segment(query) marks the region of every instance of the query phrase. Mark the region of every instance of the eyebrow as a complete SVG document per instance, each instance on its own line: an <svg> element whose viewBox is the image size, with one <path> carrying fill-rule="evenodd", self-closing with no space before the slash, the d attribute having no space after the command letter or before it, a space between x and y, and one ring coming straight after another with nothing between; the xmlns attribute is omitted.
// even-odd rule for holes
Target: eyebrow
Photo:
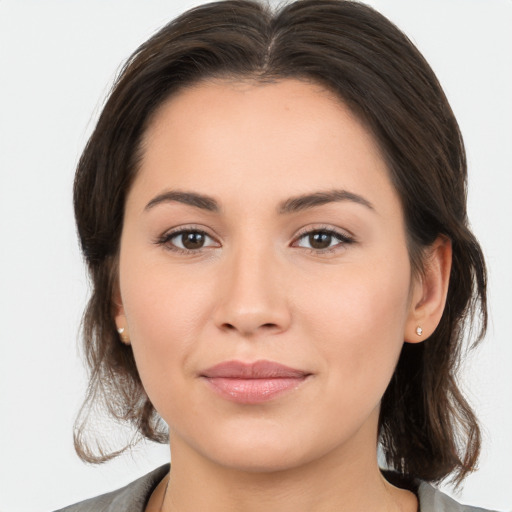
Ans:
<svg viewBox="0 0 512 512"><path fill-rule="evenodd" d="M280 204L278 208L278 214L289 214L301 211L334 202L350 201L364 206L373 211L375 210L372 204L365 198L357 194L344 190L330 190L328 191L321 191L289 198ZM216 213L220 211L219 203L213 198L206 195L193 192L175 191L166 191L152 199L145 207L145 211L149 210L160 204L170 202L177 202L195 207L207 211Z"/></svg>
<svg viewBox="0 0 512 512"><path fill-rule="evenodd" d="M219 212L220 208L218 202L214 199L205 195L192 192L174 191L167 191L153 198L145 207L145 211L149 210L160 204L170 202L177 202L189 205L194 207L212 212Z"/></svg>
<svg viewBox="0 0 512 512"><path fill-rule="evenodd" d="M349 201L362 205L375 212L375 210L372 204L365 198L357 194L344 190L331 190L327 191L322 191L290 198L282 203L279 208L279 214L289 214L334 202Z"/></svg>

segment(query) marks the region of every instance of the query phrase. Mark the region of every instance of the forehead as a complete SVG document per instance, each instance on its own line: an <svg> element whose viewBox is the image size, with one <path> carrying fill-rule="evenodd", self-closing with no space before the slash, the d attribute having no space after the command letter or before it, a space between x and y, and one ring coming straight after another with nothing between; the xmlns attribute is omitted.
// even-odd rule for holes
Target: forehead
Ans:
<svg viewBox="0 0 512 512"><path fill-rule="evenodd" d="M184 89L167 100L154 115L144 136L141 168L135 184L154 191L163 187L192 188L200 192L227 197L256 196L281 200L285 196L307 193L312 189L346 188L356 193L364 191L379 196L379 190L394 194L388 175L386 164L372 135L348 107L329 91L315 83L289 79L263 84L250 81L235 81L219 80L204 82Z"/></svg>
<svg viewBox="0 0 512 512"><path fill-rule="evenodd" d="M227 128L233 128L239 135L238 142L248 143L247 135L258 135L258 139L253 142L256 146L265 139L269 142L278 140L281 145L293 140L299 141L304 138L311 144L321 137L324 142L335 139L337 144L344 144L340 127L346 132L351 131L376 151L375 142L369 131L364 128L362 123L336 95L324 87L314 82L296 79L283 79L273 82L258 82L254 80L230 80L212 79L189 86L172 95L157 111L150 122L144 138L146 145L156 138L168 137L173 130L175 138L181 135L188 138L191 134L187 127L196 131L194 140L204 135L219 143L219 135L228 132ZM203 136L200 142L206 142Z"/></svg>

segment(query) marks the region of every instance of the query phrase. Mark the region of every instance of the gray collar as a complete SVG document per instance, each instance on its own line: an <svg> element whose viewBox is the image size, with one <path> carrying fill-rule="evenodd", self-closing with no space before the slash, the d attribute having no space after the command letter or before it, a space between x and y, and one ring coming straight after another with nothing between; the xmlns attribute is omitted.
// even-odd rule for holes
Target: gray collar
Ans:
<svg viewBox="0 0 512 512"><path fill-rule="evenodd" d="M161 480L166 475L170 468L169 463L158 468L121 489L89 499L55 512L143 512L153 491ZM419 503L419 512L497 512L484 509L462 505L426 482L415 482Z"/></svg>
<svg viewBox="0 0 512 512"><path fill-rule="evenodd" d="M419 510L421 512L496 512L491 510L463 505L460 504L425 481L419 482L419 483L417 492L420 505Z"/></svg>

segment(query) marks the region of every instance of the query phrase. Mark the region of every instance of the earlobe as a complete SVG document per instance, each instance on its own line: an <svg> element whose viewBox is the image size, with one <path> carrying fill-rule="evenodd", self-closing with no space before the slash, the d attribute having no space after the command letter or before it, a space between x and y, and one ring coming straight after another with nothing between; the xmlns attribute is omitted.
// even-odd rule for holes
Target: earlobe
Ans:
<svg viewBox="0 0 512 512"><path fill-rule="evenodd" d="M122 342L129 345L130 343L130 337L128 329L126 317L124 314L124 310L121 308L115 317L115 322L117 331Z"/></svg>
<svg viewBox="0 0 512 512"><path fill-rule="evenodd" d="M113 300L115 311L115 322L117 331L122 342L130 346L130 339L125 312L121 299L119 291L115 291Z"/></svg>
<svg viewBox="0 0 512 512"><path fill-rule="evenodd" d="M444 310L448 289L452 260L452 247L451 242L446 236L439 236L432 245L425 249L424 265L422 273L417 277L413 286L409 315L406 326L404 338L406 342L415 343L424 341L433 333L440 321Z"/></svg>
<svg viewBox="0 0 512 512"><path fill-rule="evenodd" d="M130 345L130 339L127 327L119 327L118 326L117 331L122 342L128 345Z"/></svg>

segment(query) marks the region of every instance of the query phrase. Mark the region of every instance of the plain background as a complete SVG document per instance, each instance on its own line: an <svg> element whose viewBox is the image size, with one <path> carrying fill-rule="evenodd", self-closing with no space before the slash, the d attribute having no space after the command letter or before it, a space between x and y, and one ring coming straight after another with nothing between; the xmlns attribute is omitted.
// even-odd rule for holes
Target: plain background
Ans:
<svg viewBox="0 0 512 512"><path fill-rule="evenodd" d="M75 456L72 445L72 424L87 385L77 346L79 320L88 293L87 280L78 250L73 221L71 191L74 167L95 122L99 109L119 66L139 44L177 14L197 3L189 0L161 1L106 0L44 1L0 0L0 512L44 512L119 487L167 460L167 447L142 445L128 456L100 467L86 466ZM468 151L470 179L469 208L473 227L483 246L490 271L491 326L487 338L466 366L461 378L484 426L484 447L480 471L469 478L458 500L500 510L512 510L512 351L510 317L512 302L512 1L506 0L375 0L369 2L389 17L409 35L430 62L445 89L460 123ZM106 425L107 433L115 433L115 426Z"/></svg>

